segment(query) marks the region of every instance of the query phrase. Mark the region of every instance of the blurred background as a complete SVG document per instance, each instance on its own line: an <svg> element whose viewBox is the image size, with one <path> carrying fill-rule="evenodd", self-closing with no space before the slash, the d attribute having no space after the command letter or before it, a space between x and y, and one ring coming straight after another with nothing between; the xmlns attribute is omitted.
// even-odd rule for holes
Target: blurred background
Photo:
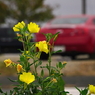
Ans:
<svg viewBox="0 0 95 95"><path fill-rule="evenodd" d="M95 4L94 6L95 1L93 0L59 0L61 1L55 0L50 1L52 0L45 0L45 4L49 4L51 6L56 8L53 10L53 14L58 16L59 15L65 15L80 14L95 14L94 8L95 10Z"/></svg>
<svg viewBox="0 0 95 95"><path fill-rule="evenodd" d="M77 15L84 14L95 15L95 0L0 0L0 74L1 72L0 79L0 83L2 83L1 87L2 86L5 89L13 87L9 84L13 84L5 77L13 78L11 79L16 79L16 70L15 70L11 68L5 68L5 63L4 65L3 60L9 58L15 62L19 59L19 52L18 48L22 49L22 44L15 39L14 40L15 34L12 29L13 25L20 21L24 21L27 23L31 22L35 22L39 24L41 27L46 22L57 16L64 15L62 16L69 15ZM91 59L90 60L89 55L83 55L77 56L77 58L73 60L72 61L71 57L65 56L55 55L53 56L52 57L52 63L54 66L56 62L60 61L62 62L67 61L67 64L63 71L62 71L64 74L63 80L64 79L66 83L66 87L75 87L73 86L84 87L89 85L87 84L95 84L95 58ZM44 60L43 59L43 63L45 63L48 61ZM47 76L47 71L46 74Z"/></svg>

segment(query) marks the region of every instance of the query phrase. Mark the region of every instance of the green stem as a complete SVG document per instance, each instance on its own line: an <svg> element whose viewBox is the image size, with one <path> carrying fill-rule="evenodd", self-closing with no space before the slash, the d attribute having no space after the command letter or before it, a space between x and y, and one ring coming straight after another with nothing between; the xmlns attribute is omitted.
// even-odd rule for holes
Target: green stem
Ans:
<svg viewBox="0 0 95 95"><path fill-rule="evenodd" d="M24 42L23 44L24 50L25 55L26 57L27 52L25 51L28 51L29 47L28 46L29 40L28 42L27 36L24 36L24 40L23 38ZM25 68L25 69L29 67L28 59L25 57L25 61L24 60ZM27 70L26 69L26 71L27 71Z"/></svg>
<svg viewBox="0 0 95 95"><path fill-rule="evenodd" d="M49 77L51 74L51 53L49 51L49 60L48 58L49 66Z"/></svg>
<svg viewBox="0 0 95 95"><path fill-rule="evenodd" d="M50 81L45 88L46 89L52 82L53 81Z"/></svg>
<svg viewBox="0 0 95 95"><path fill-rule="evenodd" d="M86 94L89 95L91 95L91 93ZM95 94L94 93L94 95L95 95Z"/></svg>
<svg viewBox="0 0 95 95"><path fill-rule="evenodd" d="M35 74L37 77L37 72L36 63L34 59L33 63L34 61L34 66Z"/></svg>
<svg viewBox="0 0 95 95"><path fill-rule="evenodd" d="M48 58L49 66L49 75L51 75L51 56L52 56L51 52L50 52L49 52L49 59ZM54 46L54 41L51 46L51 47L49 46L49 50L50 51L52 51L50 50L52 49L50 48ZM48 41L48 43L49 43L49 42Z"/></svg>

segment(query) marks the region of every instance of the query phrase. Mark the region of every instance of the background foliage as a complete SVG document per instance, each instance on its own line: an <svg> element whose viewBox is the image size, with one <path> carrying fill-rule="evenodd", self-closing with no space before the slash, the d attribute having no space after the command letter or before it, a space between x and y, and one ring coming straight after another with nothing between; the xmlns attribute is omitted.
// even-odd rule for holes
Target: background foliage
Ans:
<svg viewBox="0 0 95 95"><path fill-rule="evenodd" d="M0 14L0 23L4 22L5 19L8 18L16 19L18 21L28 21L26 22L34 21L38 21L36 22L41 21L43 21L48 20L54 17L54 15L52 13L53 8L48 5L46 5L44 4L44 0L0 0L0 11L2 14L2 15Z"/></svg>
<svg viewBox="0 0 95 95"><path fill-rule="evenodd" d="M10 13L9 14L8 6L4 3L0 1L0 23L3 23L7 17L8 17Z"/></svg>

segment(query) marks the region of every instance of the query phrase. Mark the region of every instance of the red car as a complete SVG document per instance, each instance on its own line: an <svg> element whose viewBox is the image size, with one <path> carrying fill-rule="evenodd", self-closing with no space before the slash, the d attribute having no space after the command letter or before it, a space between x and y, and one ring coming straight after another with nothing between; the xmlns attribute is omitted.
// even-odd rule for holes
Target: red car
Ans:
<svg viewBox="0 0 95 95"><path fill-rule="evenodd" d="M36 41L41 41L45 39L42 33L51 33L53 34L57 32L61 32L60 33L55 43L54 50L56 50L60 49L64 52L61 54L69 56L71 55L72 58L75 58L76 54L89 54L91 57L95 52L95 15L74 15L72 16L60 16L53 19L48 22L47 22L45 26L41 28L40 32L36 34Z"/></svg>

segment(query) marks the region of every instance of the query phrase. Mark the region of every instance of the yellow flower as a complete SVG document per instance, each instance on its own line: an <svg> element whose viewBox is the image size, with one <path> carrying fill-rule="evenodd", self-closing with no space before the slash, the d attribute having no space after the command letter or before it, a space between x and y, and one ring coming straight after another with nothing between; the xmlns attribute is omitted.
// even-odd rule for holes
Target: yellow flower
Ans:
<svg viewBox="0 0 95 95"><path fill-rule="evenodd" d="M67 64L67 62L65 61L61 64Z"/></svg>
<svg viewBox="0 0 95 95"><path fill-rule="evenodd" d="M20 75L19 79L21 79L19 80L28 84L29 84L35 80L35 77L36 76L32 75L32 73L28 72L24 72Z"/></svg>
<svg viewBox="0 0 95 95"><path fill-rule="evenodd" d="M53 77L52 82L56 82L55 83L58 81L54 78Z"/></svg>
<svg viewBox="0 0 95 95"><path fill-rule="evenodd" d="M23 70L22 65L18 64L17 66L17 70L19 74L22 70Z"/></svg>
<svg viewBox="0 0 95 95"><path fill-rule="evenodd" d="M29 51L27 51L25 53L22 53L22 55L28 59L32 57L29 57L30 56ZM27 54L27 55L26 54ZM26 56L25 56L26 55Z"/></svg>
<svg viewBox="0 0 95 95"><path fill-rule="evenodd" d="M30 22L30 24L28 24L28 29L30 33L38 33L40 29L40 27L35 23Z"/></svg>
<svg viewBox="0 0 95 95"><path fill-rule="evenodd" d="M4 59L4 62L6 65L7 68L10 64L11 66L12 61L10 59L6 59L5 61Z"/></svg>
<svg viewBox="0 0 95 95"><path fill-rule="evenodd" d="M18 38L19 36L18 40L20 41L23 41L22 36L21 34L17 33L16 34Z"/></svg>
<svg viewBox="0 0 95 95"><path fill-rule="evenodd" d="M26 50L26 54L29 55L30 55L28 50L27 52ZM26 58L28 59L32 57L27 56Z"/></svg>
<svg viewBox="0 0 95 95"><path fill-rule="evenodd" d="M39 51L47 53L49 52L47 42L45 41L41 41L35 44L37 45L34 46L38 47Z"/></svg>
<svg viewBox="0 0 95 95"><path fill-rule="evenodd" d="M22 20L22 22L20 22L13 27L13 30L16 31L20 31L21 28L22 30L25 26L25 24Z"/></svg>
<svg viewBox="0 0 95 95"><path fill-rule="evenodd" d="M22 37L22 35L18 33L15 34L19 37Z"/></svg>
<svg viewBox="0 0 95 95"><path fill-rule="evenodd" d="M26 51L26 54L30 53L28 52L30 51Z"/></svg>
<svg viewBox="0 0 95 95"><path fill-rule="evenodd" d="M95 86L93 85L89 85L89 90L90 94L95 94Z"/></svg>

